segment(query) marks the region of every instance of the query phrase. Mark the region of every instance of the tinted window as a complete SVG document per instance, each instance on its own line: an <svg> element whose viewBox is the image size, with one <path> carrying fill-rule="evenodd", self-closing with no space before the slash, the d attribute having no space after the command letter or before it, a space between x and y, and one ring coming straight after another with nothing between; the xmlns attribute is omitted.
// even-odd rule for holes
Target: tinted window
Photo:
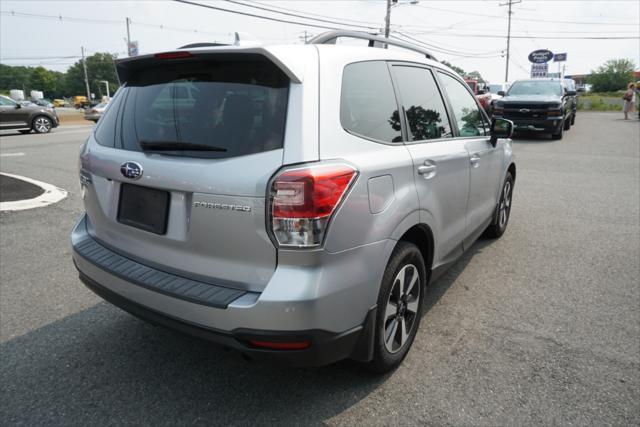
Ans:
<svg viewBox="0 0 640 427"><path fill-rule="evenodd" d="M122 141L123 148L133 150L158 151L166 154L199 157L223 158L244 155L282 148L286 115L289 80L274 64L261 60L241 61L190 61L179 64L163 64L140 71L127 82L126 95L122 117L123 136ZM114 110L113 106L108 106L106 116Z"/></svg>
<svg viewBox="0 0 640 427"><path fill-rule="evenodd" d="M343 75L340 114L342 127L346 130L365 137L386 142L402 142L401 129L398 117L397 105L393 88L386 63L381 61L372 61L352 64L345 67Z"/></svg>
<svg viewBox="0 0 640 427"><path fill-rule="evenodd" d="M409 140L415 141L451 137L451 128L443 101L432 74L429 70L421 68L402 66L395 66L394 71L409 129Z"/></svg>
<svg viewBox="0 0 640 427"><path fill-rule="evenodd" d="M485 123L483 120L483 116L477 104L474 96L470 93L468 88L462 83L447 74L440 73L440 78L450 101L454 116L458 125L460 136L476 136L485 135Z"/></svg>
<svg viewBox="0 0 640 427"><path fill-rule="evenodd" d="M115 145L116 127L116 121L122 98L126 97L126 87L119 89L111 101L109 107L105 111L103 115L98 122L95 129L94 136L97 142L101 145L113 147Z"/></svg>

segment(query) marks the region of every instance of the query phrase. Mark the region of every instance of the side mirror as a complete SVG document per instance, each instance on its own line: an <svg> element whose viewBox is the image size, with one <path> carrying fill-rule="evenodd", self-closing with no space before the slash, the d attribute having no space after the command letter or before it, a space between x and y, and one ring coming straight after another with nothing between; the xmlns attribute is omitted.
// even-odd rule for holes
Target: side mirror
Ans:
<svg viewBox="0 0 640 427"><path fill-rule="evenodd" d="M16 104L15 108L18 109L22 108L22 105L20 103L16 103Z"/></svg>
<svg viewBox="0 0 640 427"><path fill-rule="evenodd" d="M506 95L505 91L501 91L503 90L499 91L496 93L500 96L504 96Z"/></svg>
<svg viewBox="0 0 640 427"><path fill-rule="evenodd" d="M497 138L509 138L513 135L514 125L512 121L506 119L498 118L493 118L491 124L490 133L491 137L490 140L491 144L495 147L497 143Z"/></svg>

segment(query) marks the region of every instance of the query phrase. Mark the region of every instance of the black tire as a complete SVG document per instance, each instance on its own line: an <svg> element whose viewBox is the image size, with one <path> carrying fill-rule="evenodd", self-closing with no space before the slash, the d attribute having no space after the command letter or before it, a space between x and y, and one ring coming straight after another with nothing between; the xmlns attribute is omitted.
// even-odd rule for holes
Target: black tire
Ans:
<svg viewBox="0 0 640 427"><path fill-rule="evenodd" d="M31 129L22 129L17 131L20 132L22 134L27 134L31 132Z"/></svg>
<svg viewBox="0 0 640 427"><path fill-rule="evenodd" d="M485 231L484 236L490 238L500 238L506 230L509 220L512 203L512 199L514 184L513 178L510 172L507 172L502 188L499 202L496 208L495 217L493 221Z"/></svg>
<svg viewBox="0 0 640 427"><path fill-rule="evenodd" d="M575 124L576 118L576 113L574 112L571 117L571 125L573 126Z"/></svg>
<svg viewBox="0 0 640 427"><path fill-rule="evenodd" d="M52 121L48 117L40 115L41 116L37 116L33 119L32 126L33 131L40 134L50 132L52 128Z"/></svg>
<svg viewBox="0 0 640 427"><path fill-rule="evenodd" d="M571 126L571 118L569 117L567 117L564 122L563 125L565 131L566 131L570 130Z"/></svg>
<svg viewBox="0 0 640 427"><path fill-rule="evenodd" d="M399 366L411 347L420 324L423 303L427 277L425 264L420 251L417 246L412 243L400 241L396 246L387 265L382 281L377 304L376 327L374 342L373 360L369 364L370 369L378 373L386 373ZM413 285L407 290L402 288L403 283L407 281L411 282L414 275L418 275ZM392 314L387 314L387 307L391 309ZM386 334L391 338L385 340Z"/></svg>
<svg viewBox="0 0 640 427"><path fill-rule="evenodd" d="M556 140L561 140L563 137L564 128L565 128L564 124L560 126L560 128L559 132L551 135L551 139Z"/></svg>

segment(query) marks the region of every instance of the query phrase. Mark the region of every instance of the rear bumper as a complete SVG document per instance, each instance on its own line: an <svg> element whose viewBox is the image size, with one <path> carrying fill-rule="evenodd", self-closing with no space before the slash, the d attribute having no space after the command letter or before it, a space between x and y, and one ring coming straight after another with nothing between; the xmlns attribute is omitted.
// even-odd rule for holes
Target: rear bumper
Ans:
<svg viewBox="0 0 640 427"><path fill-rule="evenodd" d="M128 272L136 269L136 265L122 264L121 255L102 246L88 234L85 215L76 226L72 234L73 260L84 284L102 298L140 318L236 349L252 357L298 366L320 366L347 358L365 361L371 359L375 318L375 304L380 279L376 268L371 268L372 257L386 253L387 242L381 242L338 254L324 255L326 266L316 264L288 266L284 257L263 293L242 291L224 301L202 301L178 290L175 280L159 278L164 272L156 271L154 283L136 281L127 276ZM255 347L250 341L287 342L309 342L309 347L302 350L269 350ZM353 277L354 270L370 273L360 282L336 283L336 277ZM124 270L116 267L112 271L102 263L104 259L124 266ZM97 259L91 254L102 249L92 249L93 242L104 249ZM142 279L151 276L142 274Z"/></svg>
<svg viewBox="0 0 640 427"><path fill-rule="evenodd" d="M111 291L106 287L99 284L80 272L80 279L89 289L108 302L145 321L237 350L252 358L292 366L323 366L350 357L359 360L370 360L372 352L373 336L376 309L372 307L363 324L339 334L318 330L296 331L283 331L279 332L247 329L240 329L229 332L213 329L174 318L129 300ZM277 342L310 342L309 348L301 350L269 350L257 348L251 345L251 340Z"/></svg>

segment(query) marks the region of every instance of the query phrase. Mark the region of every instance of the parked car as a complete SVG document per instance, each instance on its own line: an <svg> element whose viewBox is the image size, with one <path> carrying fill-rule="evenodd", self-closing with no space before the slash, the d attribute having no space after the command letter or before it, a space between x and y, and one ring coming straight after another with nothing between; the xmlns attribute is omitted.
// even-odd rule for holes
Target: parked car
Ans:
<svg viewBox="0 0 640 427"><path fill-rule="evenodd" d="M502 92L506 93L508 90L510 86L510 84L506 82L502 83L494 84L490 84L488 85L489 93L490 91L492 101L502 98L502 97L503 96L498 93Z"/></svg>
<svg viewBox="0 0 640 427"><path fill-rule="evenodd" d="M49 100L45 98L42 98L38 99L32 100L32 103L39 106L49 108L54 108L54 104Z"/></svg>
<svg viewBox="0 0 640 427"><path fill-rule="evenodd" d="M104 113L105 110L108 105L108 102L102 102L93 107L86 109L83 117L87 120L94 121L96 124L100 118Z"/></svg>
<svg viewBox="0 0 640 427"><path fill-rule="evenodd" d="M485 110L485 111L489 111L491 102L491 95L488 90L484 82L480 82L475 78L465 78L465 81L472 91L478 100L480 104Z"/></svg>
<svg viewBox="0 0 640 427"><path fill-rule="evenodd" d="M31 103L23 105L6 96L0 95L0 129L6 130L11 129L16 129L23 133L28 133L32 130L37 133L48 133L53 128L59 126L59 119L54 109L40 106Z"/></svg>
<svg viewBox="0 0 640 427"><path fill-rule="evenodd" d="M419 328L428 283L440 276L482 234L499 238L507 228L516 173L510 137L512 122L500 119L491 122L463 79L420 47L364 33L336 31L320 35L307 45L196 47L117 60L116 67L122 86L81 150L79 173L85 210L71 234L74 262L84 283L101 297L141 318L226 345L249 356L300 365L323 365L347 358L367 362L374 371L387 372L403 361ZM366 39L373 45L390 44L403 50L330 44L340 37Z"/></svg>
<svg viewBox="0 0 640 427"><path fill-rule="evenodd" d="M531 79L527 80L519 80L514 82L507 93L499 92L505 97L496 101L493 112L493 117L513 120L516 130L522 130L546 133L550 133L553 139L562 139L564 131L568 131L575 122L577 103L575 98L576 92L569 89L565 79Z"/></svg>

